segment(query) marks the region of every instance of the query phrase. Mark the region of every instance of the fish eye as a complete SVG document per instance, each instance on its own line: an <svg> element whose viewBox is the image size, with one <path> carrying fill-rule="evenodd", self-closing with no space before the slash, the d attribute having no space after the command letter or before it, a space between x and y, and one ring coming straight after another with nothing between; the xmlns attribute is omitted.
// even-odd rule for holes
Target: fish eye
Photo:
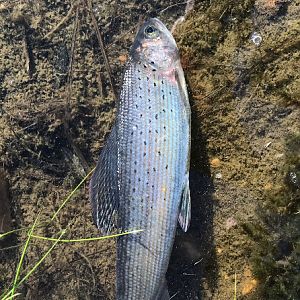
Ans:
<svg viewBox="0 0 300 300"><path fill-rule="evenodd" d="M157 28L152 25L148 25L144 30L144 32L146 36L146 37L151 38L155 38L157 37L159 32Z"/></svg>

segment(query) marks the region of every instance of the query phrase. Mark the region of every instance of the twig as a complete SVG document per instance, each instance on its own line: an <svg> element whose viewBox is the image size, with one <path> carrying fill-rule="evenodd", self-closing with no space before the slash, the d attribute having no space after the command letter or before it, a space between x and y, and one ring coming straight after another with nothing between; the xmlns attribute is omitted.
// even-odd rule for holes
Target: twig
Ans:
<svg viewBox="0 0 300 300"><path fill-rule="evenodd" d="M93 12L93 8L92 5L91 0L86 0L87 4L94 28L96 32L97 37L101 51L103 56L106 69L108 74L109 80L113 94L115 100L117 99L117 95L115 90L113 81L112 77L112 73L107 55L105 49L101 33L97 23L97 21Z"/></svg>
<svg viewBox="0 0 300 300"><path fill-rule="evenodd" d="M28 75L31 79L32 75L34 66L33 61L33 57L32 50L30 46L28 35L28 31L29 29L27 24L25 22L24 27L24 33L23 44L23 48L25 59L25 68Z"/></svg>
<svg viewBox="0 0 300 300"><path fill-rule="evenodd" d="M93 281L93 289L95 288L96 284L95 274L91 263L87 257L83 254L78 251L75 252L79 255L79 256L85 260L88 265L92 275Z"/></svg>
<svg viewBox="0 0 300 300"><path fill-rule="evenodd" d="M75 48L76 40L78 32L79 22L79 9L77 6L76 13L76 17L75 21L73 34L72 39L71 53L70 60L68 75L68 87L66 101L65 110L65 114L63 122L64 124L64 132L67 139L79 160L86 174L88 172L89 166L82 153L73 140L70 129L69 122L71 120L70 107L70 103L72 88L72 81L73 67Z"/></svg>

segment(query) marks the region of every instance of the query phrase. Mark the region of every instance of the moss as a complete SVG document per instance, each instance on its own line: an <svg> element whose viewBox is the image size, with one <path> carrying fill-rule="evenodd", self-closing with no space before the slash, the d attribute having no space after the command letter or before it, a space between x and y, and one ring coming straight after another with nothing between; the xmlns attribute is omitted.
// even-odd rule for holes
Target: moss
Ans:
<svg viewBox="0 0 300 300"><path fill-rule="evenodd" d="M300 184L300 135L296 134L288 138L286 145L286 162L282 172L283 175L281 185L265 194L265 202L259 213L260 217L260 222L256 224L245 224L244 229L257 243L252 258L254 275L261 281L260 293L267 299L295 299L299 296L300 290L300 276L299 272L300 260Z"/></svg>

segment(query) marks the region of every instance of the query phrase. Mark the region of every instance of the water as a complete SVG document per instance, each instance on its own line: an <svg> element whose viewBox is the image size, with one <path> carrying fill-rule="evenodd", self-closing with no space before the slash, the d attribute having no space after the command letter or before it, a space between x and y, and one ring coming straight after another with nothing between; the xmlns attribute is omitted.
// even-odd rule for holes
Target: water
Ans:
<svg viewBox="0 0 300 300"><path fill-rule="evenodd" d="M297 1L257 1L252 2L212 1L188 2L175 3L171 1L151 1L93 2L93 12L102 35L111 70L112 80L117 92L121 81L124 65L138 25L146 16L159 17L172 30L181 51L182 62L188 84L192 109L192 142L190 183L192 199L192 226L186 234L178 229L167 276L170 293L174 299L234 299L236 286L237 299L297 299L299 292L299 197L300 166L299 157L300 142L299 107L299 8ZM10 196L5 200L9 205L13 228L31 227L39 212L41 221L49 220L86 171L93 167L114 121L115 104L108 74L88 5L80 3L72 9L69 2L59 1L0 2L0 142L1 164L8 174ZM115 261L114 240L58 244L47 258L17 291L29 299L55 298L60 299L114 299ZM92 222L87 190L84 186L67 203L50 225L35 230L37 235L57 237L61 229L68 228L65 238L85 238L100 235ZM27 237L26 230L0 241L0 293L14 281L16 265ZM51 246L53 242L31 239L21 271L21 279Z"/></svg>

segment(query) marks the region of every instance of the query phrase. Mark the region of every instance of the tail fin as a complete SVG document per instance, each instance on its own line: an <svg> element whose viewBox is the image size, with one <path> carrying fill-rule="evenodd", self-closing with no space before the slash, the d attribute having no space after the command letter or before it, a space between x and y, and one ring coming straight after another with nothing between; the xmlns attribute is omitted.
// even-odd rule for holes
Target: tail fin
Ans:
<svg viewBox="0 0 300 300"><path fill-rule="evenodd" d="M167 286L166 280L164 279L161 283L155 298L153 299L158 300L169 300L170 298Z"/></svg>

